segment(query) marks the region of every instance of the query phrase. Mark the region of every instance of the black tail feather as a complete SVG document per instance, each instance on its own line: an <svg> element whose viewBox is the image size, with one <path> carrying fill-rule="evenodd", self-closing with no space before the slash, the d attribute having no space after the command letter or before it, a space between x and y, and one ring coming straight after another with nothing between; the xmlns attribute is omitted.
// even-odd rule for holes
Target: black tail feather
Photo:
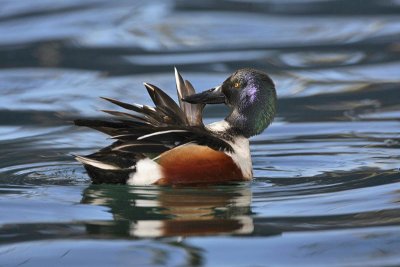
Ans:
<svg viewBox="0 0 400 267"><path fill-rule="evenodd" d="M144 123L149 124L152 123L148 121L146 117L142 116L140 116L124 112L109 110L101 110L101 111L114 116L119 117L126 118L138 121Z"/></svg>
<svg viewBox="0 0 400 267"><path fill-rule="evenodd" d="M89 127L104 133L116 140L113 144L85 157L77 157L84 165L93 183L126 183L130 175L134 172L137 161L151 155L156 156L177 146L191 142L208 146L213 149L218 150L232 151L232 147L226 142L206 129L202 122L202 112L204 105L195 105L181 101L182 97L195 93L193 86L188 81L184 81L180 74L176 70L175 74L180 106L161 89L151 84L144 84L155 105L154 108L144 105L129 104L111 98L101 97L105 100L134 113L110 110L101 110L104 112L114 116L113 120L89 119L78 119L74 121L75 125Z"/></svg>
<svg viewBox="0 0 400 267"><path fill-rule="evenodd" d="M88 174L91 178L93 184L101 184L105 183L118 184L126 184L130 174L131 173L135 170L122 169L124 170L105 170L88 165L84 165L85 168Z"/></svg>
<svg viewBox="0 0 400 267"><path fill-rule="evenodd" d="M141 153L145 154L150 153L150 154L157 153L161 153L166 151L170 149L172 147L169 147L160 143L148 143L137 141L135 142L126 142L118 146L116 146L111 150L116 151L117 151L129 153Z"/></svg>

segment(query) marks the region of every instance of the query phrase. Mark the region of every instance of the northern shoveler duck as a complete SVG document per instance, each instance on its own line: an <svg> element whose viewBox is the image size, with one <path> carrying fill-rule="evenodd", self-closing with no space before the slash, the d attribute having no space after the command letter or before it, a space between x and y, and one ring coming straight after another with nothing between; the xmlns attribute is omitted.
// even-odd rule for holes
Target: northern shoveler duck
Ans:
<svg viewBox="0 0 400 267"><path fill-rule="evenodd" d="M248 138L261 133L272 121L275 115L277 98L274 83L266 73L253 69L247 68L236 71L219 86L197 94L189 81L183 79L175 68L175 74L179 105L163 91L152 84L143 83L156 107L121 102L110 98L102 98L134 113L107 110L103 111L116 117L112 120L99 120L79 119L74 121L76 125L89 127L109 135L116 140L113 144L87 156L75 156L83 164L93 183L118 183L134 185L181 185L222 183L236 181L251 180L253 175L251 158ZM224 120L207 125L203 125L202 114L205 104L225 103L230 109L230 113Z"/></svg>

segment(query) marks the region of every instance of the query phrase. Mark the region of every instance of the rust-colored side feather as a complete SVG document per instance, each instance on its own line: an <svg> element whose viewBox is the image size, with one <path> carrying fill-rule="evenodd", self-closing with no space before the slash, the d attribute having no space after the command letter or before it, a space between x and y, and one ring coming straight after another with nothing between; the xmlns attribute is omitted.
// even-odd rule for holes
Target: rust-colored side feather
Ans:
<svg viewBox="0 0 400 267"><path fill-rule="evenodd" d="M214 150L206 146L202 146L193 144L189 144L164 152L157 161L163 168L164 178L161 179L156 183L160 185L175 184L202 184L221 183L233 181L240 181L244 179L241 171L229 156L222 152Z"/></svg>

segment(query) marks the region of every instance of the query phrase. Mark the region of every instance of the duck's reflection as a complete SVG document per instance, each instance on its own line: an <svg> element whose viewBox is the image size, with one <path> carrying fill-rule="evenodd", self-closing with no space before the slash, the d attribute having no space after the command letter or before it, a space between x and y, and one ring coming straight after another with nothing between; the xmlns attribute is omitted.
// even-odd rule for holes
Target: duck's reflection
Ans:
<svg viewBox="0 0 400 267"><path fill-rule="evenodd" d="M113 226L118 228L118 232L137 237L155 237L178 236L205 235L228 234L251 234L254 229L250 207L252 195L249 185L243 184L202 188L170 188L156 187L144 188L124 186L92 185L84 191L83 203L106 206L110 208L114 218ZM97 224L94 226L87 229L98 233L102 231L101 226ZM109 222L107 227L109 232Z"/></svg>

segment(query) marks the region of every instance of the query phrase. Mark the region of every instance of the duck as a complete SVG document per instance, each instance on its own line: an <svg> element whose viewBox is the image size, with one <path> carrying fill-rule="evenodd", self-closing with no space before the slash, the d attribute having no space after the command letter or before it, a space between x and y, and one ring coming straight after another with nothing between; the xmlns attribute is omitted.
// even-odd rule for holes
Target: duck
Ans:
<svg viewBox="0 0 400 267"><path fill-rule="evenodd" d="M273 122L277 108L277 95L274 83L268 74L260 70L249 68L238 69L219 85L197 94L191 83L183 78L175 67L175 78L178 97L178 103L162 90L153 84L143 83L155 106L131 104L107 97L102 98L125 110L101 110L112 116L108 119L89 119L83 118L74 120L75 125L92 128L107 135L113 140L112 144L86 156L74 155L76 160L82 163L93 184L125 184L139 186L157 185L166 186L222 184L253 180L253 172L249 141L250 137L260 134ZM229 108L229 114L222 120L205 125L203 121L203 112L205 105L224 104Z"/></svg>

